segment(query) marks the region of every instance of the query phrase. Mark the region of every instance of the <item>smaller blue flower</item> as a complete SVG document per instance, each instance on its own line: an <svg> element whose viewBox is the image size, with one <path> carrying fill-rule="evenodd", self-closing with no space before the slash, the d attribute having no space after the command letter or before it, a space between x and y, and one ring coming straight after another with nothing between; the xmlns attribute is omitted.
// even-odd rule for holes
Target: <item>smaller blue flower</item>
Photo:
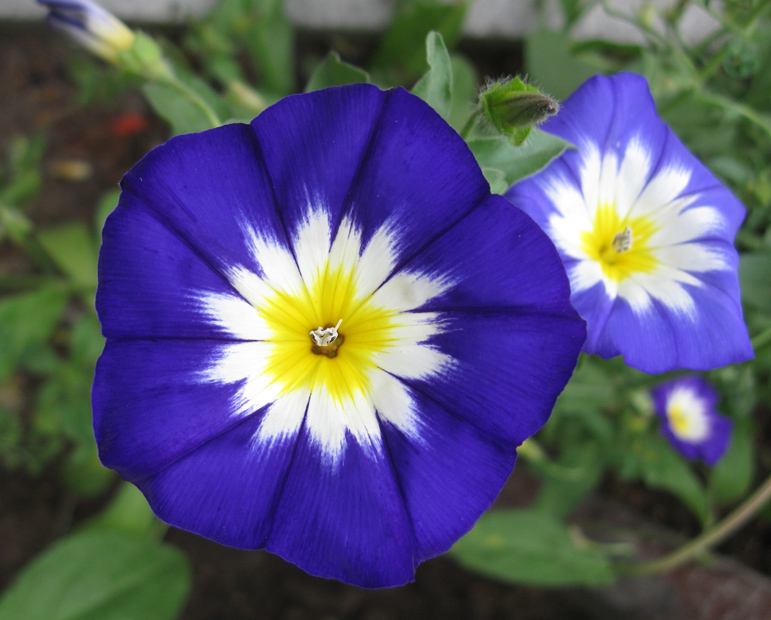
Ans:
<svg viewBox="0 0 771 620"><path fill-rule="evenodd" d="M654 374L678 369L707 370L750 359L753 355L742 313L737 272L738 256L732 242L745 215L745 208L685 146L659 117L645 79L629 72L607 77L598 75L584 83L564 104L559 114L542 125L544 130L575 144L577 148L566 152L543 171L513 186L505 197L533 218L555 243L571 282L571 302L588 324L584 351L608 358L622 354L627 365Z"/></svg>
<svg viewBox="0 0 771 620"><path fill-rule="evenodd" d="M700 459L709 465L715 465L722 457L728 447L732 425L731 420L719 414L716 409L719 394L700 376L692 375L664 383L655 388L652 393L656 414L662 419L661 432L669 440L673 447L690 460Z"/></svg>
<svg viewBox="0 0 771 620"><path fill-rule="evenodd" d="M50 26L73 39L96 55L109 62L116 63L118 58L116 53L130 49L136 36L126 25L99 5L89 0L36 0L50 10L46 20Z"/></svg>

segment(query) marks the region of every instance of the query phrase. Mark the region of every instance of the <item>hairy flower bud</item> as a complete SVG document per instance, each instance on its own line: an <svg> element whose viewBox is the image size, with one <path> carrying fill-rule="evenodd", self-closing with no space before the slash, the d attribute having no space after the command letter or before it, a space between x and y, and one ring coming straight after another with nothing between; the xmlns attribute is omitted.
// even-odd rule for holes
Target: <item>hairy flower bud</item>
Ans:
<svg viewBox="0 0 771 620"><path fill-rule="evenodd" d="M554 99L516 77L509 80L491 83L484 89L479 98L481 109L484 116L498 132L509 137L518 144L524 141L533 126L540 124L559 111L559 103Z"/></svg>

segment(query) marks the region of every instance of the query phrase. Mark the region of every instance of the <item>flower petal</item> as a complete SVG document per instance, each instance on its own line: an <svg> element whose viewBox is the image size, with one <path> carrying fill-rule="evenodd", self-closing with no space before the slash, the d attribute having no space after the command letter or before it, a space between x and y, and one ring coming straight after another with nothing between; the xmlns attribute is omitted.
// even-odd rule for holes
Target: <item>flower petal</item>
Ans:
<svg viewBox="0 0 771 620"><path fill-rule="evenodd" d="M584 350L606 357L622 354L628 364L646 372L663 372L677 368L708 369L753 357L741 311L737 271L737 254L732 241L744 216L744 208L733 195L691 154L657 114L644 77L623 73L608 77L598 76L589 80L566 101L560 113L543 125L544 129L578 145L576 150L569 151L540 173L515 185L505 196L530 215L555 241L571 281L573 305L587 322L588 335ZM630 246L617 251L615 238L627 230Z"/></svg>
<svg viewBox="0 0 771 620"><path fill-rule="evenodd" d="M364 243L385 224L391 225L401 261L406 260L455 223L489 195L489 187L465 142L453 131L447 131L447 125L426 103L401 89L390 90L370 147L363 159L346 206L350 215L362 228L362 236Z"/></svg>
<svg viewBox="0 0 771 620"><path fill-rule="evenodd" d="M333 224L333 233L341 220L349 192L376 132L389 91L385 92L372 85L358 84L341 88L334 88L283 98L279 105L271 106L252 121L251 127L261 146L283 223L290 235L295 236L298 228L307 218L308 212L323 211Z"/></svg>
<svg viewBox="0 0 771 620"><path fill-rule="evenodd" d="M500 442L464 419L445 410L435 402L414 390L406 388L417 412L416 417L421 422L418 436L406 434L390 424L383 424L383 433L410 519L416 544L415 548L416 560L421 561L447 551L456 540L470 529L479 517L494 501L500 488L510 473L516 458L516 451L505 441ZM438 512L435 506L443 506Z"/></svg>
<svg viewBox="0 0 771 620"><path fill-rule="evenodd" d="M401 585L412 580L417 563L408 515L388 456L379 444L376 451L362 449L356 441L348 441L343 457L332 468L322 459L310 436L303 429L277 506L273 516L273 524L266 546L267 550L289 559L308 572L321 577L334 578L363 587L387 587Z"/></svg>
<svg viewBox="0 0 771 620"><path fill-rule="evenodd" d="M190 247L206 262L223 275L239 265L260 273L261 266L255 263L250 243L254 230L259 230L261 237L285 246L287 242L282 223L276 210L271 183L264 166L262 151L248 125L231 124L197 134L177 136L150 152L124 176L121 186L125 195L133 196L124 203L133 210L146 210Z"/></svg>
<svg viewBox="0 0 771 620"><path fill-rule="evenodd" d="M239 422L242 417L238 383L217 382L208 377L204 371L224 355L229 345L224 341L174 339L170 340L109 340L97 365L92 396L94 415L94 428L102 462L120 473L126 480L135 481L152 474Z"/></svg>
<svg viewBox="0 0 771 620"><path fill-rule="evenodd" d="M104 335L109 338L249 338L257 335L254 310L198 253L164 225L132 195L124 193L115 212L108 218L103 234L104 243L99 260L100 285L97 292L96 307L101 318ZM221 300L221 312L209 307L205 300L211 296ZM223 323L217 318L224 313L231 319Z"/></svg>
<svg viewBox="0 0 771 620"><path fill-rule="evenodd" d="M254 442L260 423L259 417L247 417L234 426L209 440L160 471L135 482L160 518L180 528L191 531L220 543L247 549L263 548L273 525L274 511L296 448L297 436L268 443Z"/></svg>
<svg viewBox="0 0 771 620"><path fill-rule="evenodd" d="M692 301L693 311L676 311L655 300L644 313L633 312L628 303L621 299L617 301L597 344L597 353L605 358L622 353L627 364L650 373L662 373L674 368L705 370L743 361L752 357L753 353L743 321L736 281L724 272L712 272L700 276L705 284L698 286L683 285L684 292Z"/></svg>

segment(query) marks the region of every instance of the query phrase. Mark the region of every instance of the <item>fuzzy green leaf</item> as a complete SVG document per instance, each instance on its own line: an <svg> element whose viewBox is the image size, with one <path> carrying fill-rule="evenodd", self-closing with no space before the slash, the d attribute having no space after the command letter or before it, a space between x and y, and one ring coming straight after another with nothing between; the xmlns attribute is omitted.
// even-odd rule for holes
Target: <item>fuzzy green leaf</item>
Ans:
<svg viewBox="0 0 771 620"><path fill-rule="evenodd" d="M448 119L452 107L453 93L453 75L452 66L449 54L440 33L433 31L426 36L426 53L429 70L413 87L412 92L421 98L434 108L443 118Z"/></svg>
<svg viewBox="0 0 771 620"><path fill-rule="evenodd" d="M557 137L537 129L533 129L527 141L521 146L512 145L506 136L486 137L471 139L468 144L481 168L493 168L504 171L506 181L510 186L522 179L537 173L572 145Z"/></svg>

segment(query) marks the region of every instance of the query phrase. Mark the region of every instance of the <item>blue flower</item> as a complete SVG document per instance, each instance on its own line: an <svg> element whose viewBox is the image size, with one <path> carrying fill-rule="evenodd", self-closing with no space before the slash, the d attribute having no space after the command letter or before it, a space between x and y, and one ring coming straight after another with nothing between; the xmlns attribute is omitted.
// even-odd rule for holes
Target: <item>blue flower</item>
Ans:
<svg viewBox="0 0 771 620"><path fill-rule="evenodd" d="M45 5L49 10L47 21L49 25L75 40L97 56L112 63L117 62L117 53L130 49L134 41L135 36L132 30L99 5L89 0L36 0L41 4Z"/></svg>
<svg viewBox="0 0 771 620"><path fill-rule="evenodd" d="M555 400L569 378L586 334L584 323L569 304L569 283L553 244L532 221L490 190L465 143L428 105L400 88L384 92L371 85L356 85L287 97L248 124L232 124L198 134L179 136L152 151L123 178L120 204L105 224L96 307L108 342L97 366L93 397L95 432L102 462L142 489L157 515L167 522L231 546L268 549L314 574L368 587L394 586L412 580L417 563L446 551L492 503L514 465L517 445L544 425Z"/></svg>
<svg viewBox="0 0 771 620"><path fill-rule="evenodd" d="M597 76L587 81L565 102L560 113L541 127L577 145L540 173L515 185L505 196L534 219L555 242L570 278L573 304L587 323L586 351L607 358L622 354L627 364L645 372L658 373L680 368L706 370L749 359L753 355L742 313L737 273L738 256L732 242L745 214L743 206L681 143L668 126L658 117L644 77L628 73L607 77Z"/></svg>
<svg viewBox="0 0 771 620"><path fill-rule="evenodd" d="M731 420L719 414L715 407L719 396L712 387L701 377L693 375L664 383L655 388L652 393L655 411L662 420L661 431L674 447L687 458L693 460L701 459L709 465L715 465L723 455L728 447L732 426Z"/></svg>

